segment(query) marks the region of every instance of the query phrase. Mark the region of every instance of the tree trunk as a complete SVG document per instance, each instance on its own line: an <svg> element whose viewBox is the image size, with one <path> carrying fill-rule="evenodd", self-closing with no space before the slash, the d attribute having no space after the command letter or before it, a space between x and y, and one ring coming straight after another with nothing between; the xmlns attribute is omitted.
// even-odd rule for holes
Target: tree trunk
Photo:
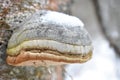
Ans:
<svg viewBox="0 0 120 80"><path fill-rule="evenodd" d="M62 70L63 66L58 66L48 67L48 68L43 66L37 67L28 66L26 67L19 67L11 66L6 63L6 55L7 57L6 52L7 44L9 39L12 34L12 30L8 29L13 26L9 26L5 23L4 18L6 15L3 16L4 12L5 12L4 10L0 10L0 19L3 19L1 20L0 21L0 80L52 80L50 79L57 80L63 80L63 74ZM69 0L60 0L56 3L54 4L57 5L58 9L56 10L58 11L70 14L70 9L71 1ZM13 9L13 12L15 7L16 7L16 3L15 5L14 3L11 9ZM0 5L1 9L6 9L1 5L4 3L1 4L0 2ZM16 0L19 1L23 1L21 0ZM56 0L52 0L50 1L54 1ZM50 69L51 73L49 71ZM2 0L5 1L7 0ZM21 6L20 4L19 7ZM3 23L4 21L4 25ZM51 8L51 5L50 6Z"/></svg>

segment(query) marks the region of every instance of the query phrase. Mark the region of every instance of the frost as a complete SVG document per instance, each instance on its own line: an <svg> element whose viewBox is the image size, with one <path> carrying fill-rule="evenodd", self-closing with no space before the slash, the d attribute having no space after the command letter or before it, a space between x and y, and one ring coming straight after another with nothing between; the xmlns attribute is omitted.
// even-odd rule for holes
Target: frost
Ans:
<svg viewBox="0 0 120 80"><path fill-rule="evenodd" d="M44 22L49 22L55 24L64 25L66 25L69 26L67 25L72 26L78 26L83 27L84 25L82 21L81 21L76 17L64 14L63 13L55 12L48 11L48 13L44 16L40 17L42 18L47 21L42 21Z"/></svg>

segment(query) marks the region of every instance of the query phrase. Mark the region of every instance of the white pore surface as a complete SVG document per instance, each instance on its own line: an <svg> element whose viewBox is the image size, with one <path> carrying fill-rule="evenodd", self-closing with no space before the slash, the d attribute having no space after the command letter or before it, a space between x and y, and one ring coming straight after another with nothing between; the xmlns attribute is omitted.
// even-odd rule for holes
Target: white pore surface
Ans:
<svg viewBox="0 0 120 80"><path fill-rule="evenodd" d="M51 23L65 26L69 26L67 25L75 27L78 26L83 27L84 25L82 21L76 17L72 16L62 13L58 12L48 11L48 13L44 16L40 17L43 18L45 21L42 22L46 22L46 21ZM63 24L64 24L65 25L63 25Z"/></svg>
<svg viewBox="0 0 120 80"><path fill-rule="evenodd" d="M92 52L92 46L78 46L67 44L61 43L56 41L48 40L29 40L31 41L26 41L22 43L16 47L11 49L9 49L9 52L14 54L18 52L22 49L31 48L47 48L53 50L57 50L57 51L65 53L65 52L75 54L86 54L90 52L91 50Z"/></svg>

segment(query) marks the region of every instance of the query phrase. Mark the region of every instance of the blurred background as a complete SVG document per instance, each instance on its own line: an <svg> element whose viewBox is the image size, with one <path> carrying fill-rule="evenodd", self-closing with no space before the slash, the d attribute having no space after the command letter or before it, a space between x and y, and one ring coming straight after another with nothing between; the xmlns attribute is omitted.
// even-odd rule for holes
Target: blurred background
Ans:
<svg viewBox="0 0 120 80"><path fill-rule="evenodd" d="M0 0L0 51L0 80L72 80L71 77L75 80L120 80L120 8L120 0ZM32 67L15 67L7 65L5 61L5 56L6 58L5 52L8 40L9 40L10 34L12 34L12 31L10 31L11 26L8 26L5 21L6 15L10 15L12 13L17 12L21 12L25 10L32 10L36 11L42 9L46 9L61 12L72 15L77 17L83 21L85 25L85 27L90 34L92 38L94 48L93 55L92 59L89 61L85 63L81 64L75 64L59 66L53 66L48 68L42 67L36 67L38 68ZM50 73L48 70L49 68L51 71Z"/></svg>

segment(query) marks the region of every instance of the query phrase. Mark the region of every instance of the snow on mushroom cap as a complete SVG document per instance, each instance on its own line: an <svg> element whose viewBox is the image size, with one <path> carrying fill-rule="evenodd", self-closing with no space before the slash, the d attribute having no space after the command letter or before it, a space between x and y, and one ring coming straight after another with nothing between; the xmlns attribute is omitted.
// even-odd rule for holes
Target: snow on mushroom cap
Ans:
<svg viewBox="0 0 120 80"><path fill-rule="evenodd" d="M47 47L49 46L55 48L59 50L61 48L58 46L61 46L63 51L64 51L64 49L67 51L63 44L69 44L68 47L73 46L78 46L79 48L78 53L81 52L79 53L85 52L84 49L81 48L81 46L86 46L91 47L86 51L88 52L92 50L91 41L90 37L88 33L84 28L84 24L77 18L76 17L67 15L62 13L51 11L49 11L41 10L32 15L30 19L23 24L20 28L15 30L10 40L9 39L8 50L9 50L13 51L11 49L15 50L14 48L15 46L18 51L23 48L25 46L22 43L29 41L36 40L43 40L43 43L45 40L49 40L48 41L45 46L43 47ZM56 45L52 45L55 43L48 42L51 41L55 41L56 43ZM34 43L31 43L30 47L34 45ZM38 45L37 42L35 46ZM21 49L21 44L23 47ZM74 50L76 50L75 48L73 51L74 54ZM71 50L74 48L70 48ZM60 43L60 45L57 44ZM20 44L20 48L19 46ZM18 49L17 47L18 45ZM47 44L48 43L50 44ZM69 53L69 50L68 51Z"/></svg>
<svg viewBox="0 0 120 80"><path fill-rule="evenodd" d="M24 24L24 23L30 19L30 16L35 12L26 11L22 12L17 12L13 14L14 13L6 15L6 23L10 25L11 26L10 29L13 30L19 27Z"/></svg>
<svg viewBox="0 0 120 80"><path fill-rule="evenodd" d="M49 22L54 24L63 25L64 23L64 26L78 26L83 27L84 25L82 21L81 21L76 17L68 15L61 13L48 11L46 15L45 16L41 16L41 17L43 20L44 18L43 23L45 22ZM44 12L44 11L43 10L43 12ZM39 12L38 11L38 13L39 13ZM41 13L42 13L42 12L41 11Z"/></svg>

